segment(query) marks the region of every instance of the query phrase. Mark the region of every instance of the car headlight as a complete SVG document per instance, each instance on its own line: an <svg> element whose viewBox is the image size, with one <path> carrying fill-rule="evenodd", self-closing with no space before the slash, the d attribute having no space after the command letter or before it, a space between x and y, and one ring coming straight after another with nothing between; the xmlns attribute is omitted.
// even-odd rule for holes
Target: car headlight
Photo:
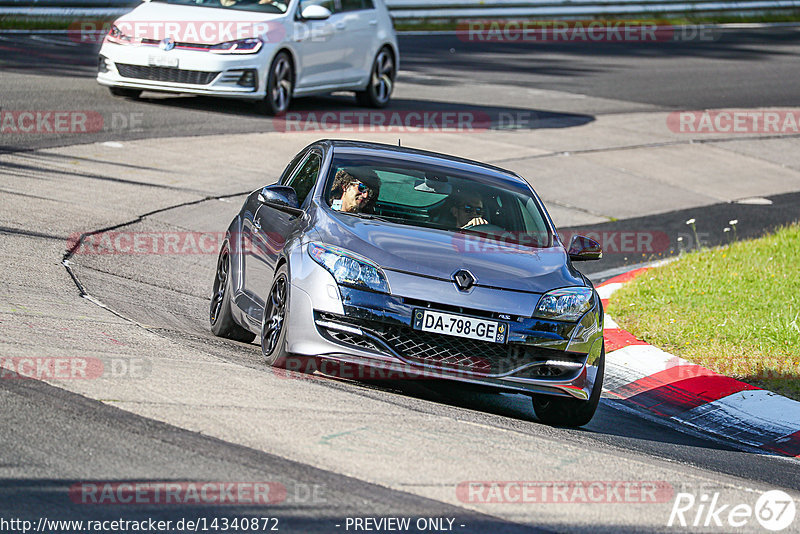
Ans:
<svg viewBox="0 0 800 534"><path fill-rule="evenodd" d="M109 42L112 42L117 44L128 45L132 44L132 38L124 34L120 28L115 25L112 25L106 38Z"/></svg>
<svg viewBox="0 0 800 534"><path fill-rule="evenodd" d="M390 292L388 283L382 270L373 262L357 254L337 247L310 243L308 247L308 253L314 260L328 270L334 277L338 284L363 289L386 293Z"/></svg>
<svg viewBox="0 0 800 534"><path fill-rule="evenodd" d="M225 42L209 47L209 52L220 54L250 54L257 53L263 45L263 41L259 38L249 38Z"/></svg>
<svg viewBox="0 0 800 534"><path fill-rule="evenodd" d="M541 297L533 317L565 321L576 321L593 306L593 289L586 287L569 287L550 291Z"/></svg>

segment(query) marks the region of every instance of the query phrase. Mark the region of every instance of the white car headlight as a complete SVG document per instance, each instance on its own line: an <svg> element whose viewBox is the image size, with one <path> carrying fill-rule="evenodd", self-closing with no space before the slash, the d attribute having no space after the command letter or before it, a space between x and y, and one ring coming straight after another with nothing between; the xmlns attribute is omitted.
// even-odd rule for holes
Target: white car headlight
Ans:
<svg viewBox="0 0 800 534"><path fill-rule="evenodd" d="M123 31L117 26L112 24L108 34L107 33L106 39L110 42L117 44L125 45L129 45L134 44L133 39L129 36L123 33Z"/></svg>
<svg viewBox="0 0 800 534"><path fill-rule="evenodd" d="M332 246L310 243L308 247L308 253L315 261L327 269L335 277L337 284L384 293L390 292L388 283L384 274L378 265L364 257L341 248Z"/></svg>
<svg viewBox="0 0 800 534"><path fill-rule="evenodd" d="M571 287L550 291L541 297L533 317L564 321L576 321L593 306L593 292L591 288L585 287Z"/></svg>
<svg viewBox="0 0 800 534"><path fill-rule="evenodd" d="M257 53L263 45L263 41L259 38L248 38L238 40L225 42L209 47L208 51L213 53L222 54L250 54Z"/></svg>

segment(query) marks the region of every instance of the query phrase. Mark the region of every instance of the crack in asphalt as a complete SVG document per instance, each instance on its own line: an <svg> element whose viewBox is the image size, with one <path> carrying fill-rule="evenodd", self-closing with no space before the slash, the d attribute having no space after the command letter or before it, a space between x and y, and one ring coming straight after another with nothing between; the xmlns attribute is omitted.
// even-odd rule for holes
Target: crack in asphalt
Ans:
<svg viewBox="0 0 800 534"><path fill-rule="evenodd" d="M82 233L79 237L63 256L61 261L75 283L82 297L90 296L73 271L71 267L70 260L83 243L86 238L95 235L120 229L135 224L142 222L148 217L175 209L200 204L208 201L247 195L252 191L246 191L229 194L219 195L209 195L197 200L187 201L157 209L138 215L134 218L124 222L109 226L96 230Z"/></svg>

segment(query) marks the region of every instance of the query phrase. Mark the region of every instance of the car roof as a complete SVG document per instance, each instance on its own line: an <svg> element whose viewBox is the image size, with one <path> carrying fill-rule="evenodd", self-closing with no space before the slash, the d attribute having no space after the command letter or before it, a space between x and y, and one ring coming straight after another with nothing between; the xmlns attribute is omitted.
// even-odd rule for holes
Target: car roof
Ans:
<svg viewBox="0 0 800 534"><path fill-rule="evenodd" d="M513 184L529 187L528 183L521 177L513 172L493 165L458 157L425 150L379 143L336 139L324 139L313 143L324 145L332 149L336 153L369 154L379 156L396 157L401 154L407 160L418 162L422 162L430 158L436 159L457 169L476 171Z"/></svg>

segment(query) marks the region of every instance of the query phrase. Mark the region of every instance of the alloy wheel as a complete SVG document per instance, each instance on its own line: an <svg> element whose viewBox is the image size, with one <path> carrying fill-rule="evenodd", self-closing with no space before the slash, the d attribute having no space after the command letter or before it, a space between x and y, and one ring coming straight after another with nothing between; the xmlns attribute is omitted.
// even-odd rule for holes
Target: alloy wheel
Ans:
<svg viewBox="0 0 800 534"><path fill-rule="evenodd" d="M210 321L212 325L216 323L219 318L223 303L226 289L229 272L229 256L227 246L220 253L217 268L217 272L213 286L212 299L210 307Z"/></svg>
<svg viewBox="0 0 800 534"><path fill-rule="evenodd" d="M390 53L386 49L382 49L375 60L371 81L372 88L376 101L382 104L388 101L392 93L393 85L394 64Z"/></svg>
<svg viewBox="0 0 800 534"><path fill-rule="evenodd" d="M270 293L262 324L262 349L265 356L270 355L276 350L280 336L285 316L286 308L286 294L287 288L285 276L280 276L275 282Z"/></svg>

